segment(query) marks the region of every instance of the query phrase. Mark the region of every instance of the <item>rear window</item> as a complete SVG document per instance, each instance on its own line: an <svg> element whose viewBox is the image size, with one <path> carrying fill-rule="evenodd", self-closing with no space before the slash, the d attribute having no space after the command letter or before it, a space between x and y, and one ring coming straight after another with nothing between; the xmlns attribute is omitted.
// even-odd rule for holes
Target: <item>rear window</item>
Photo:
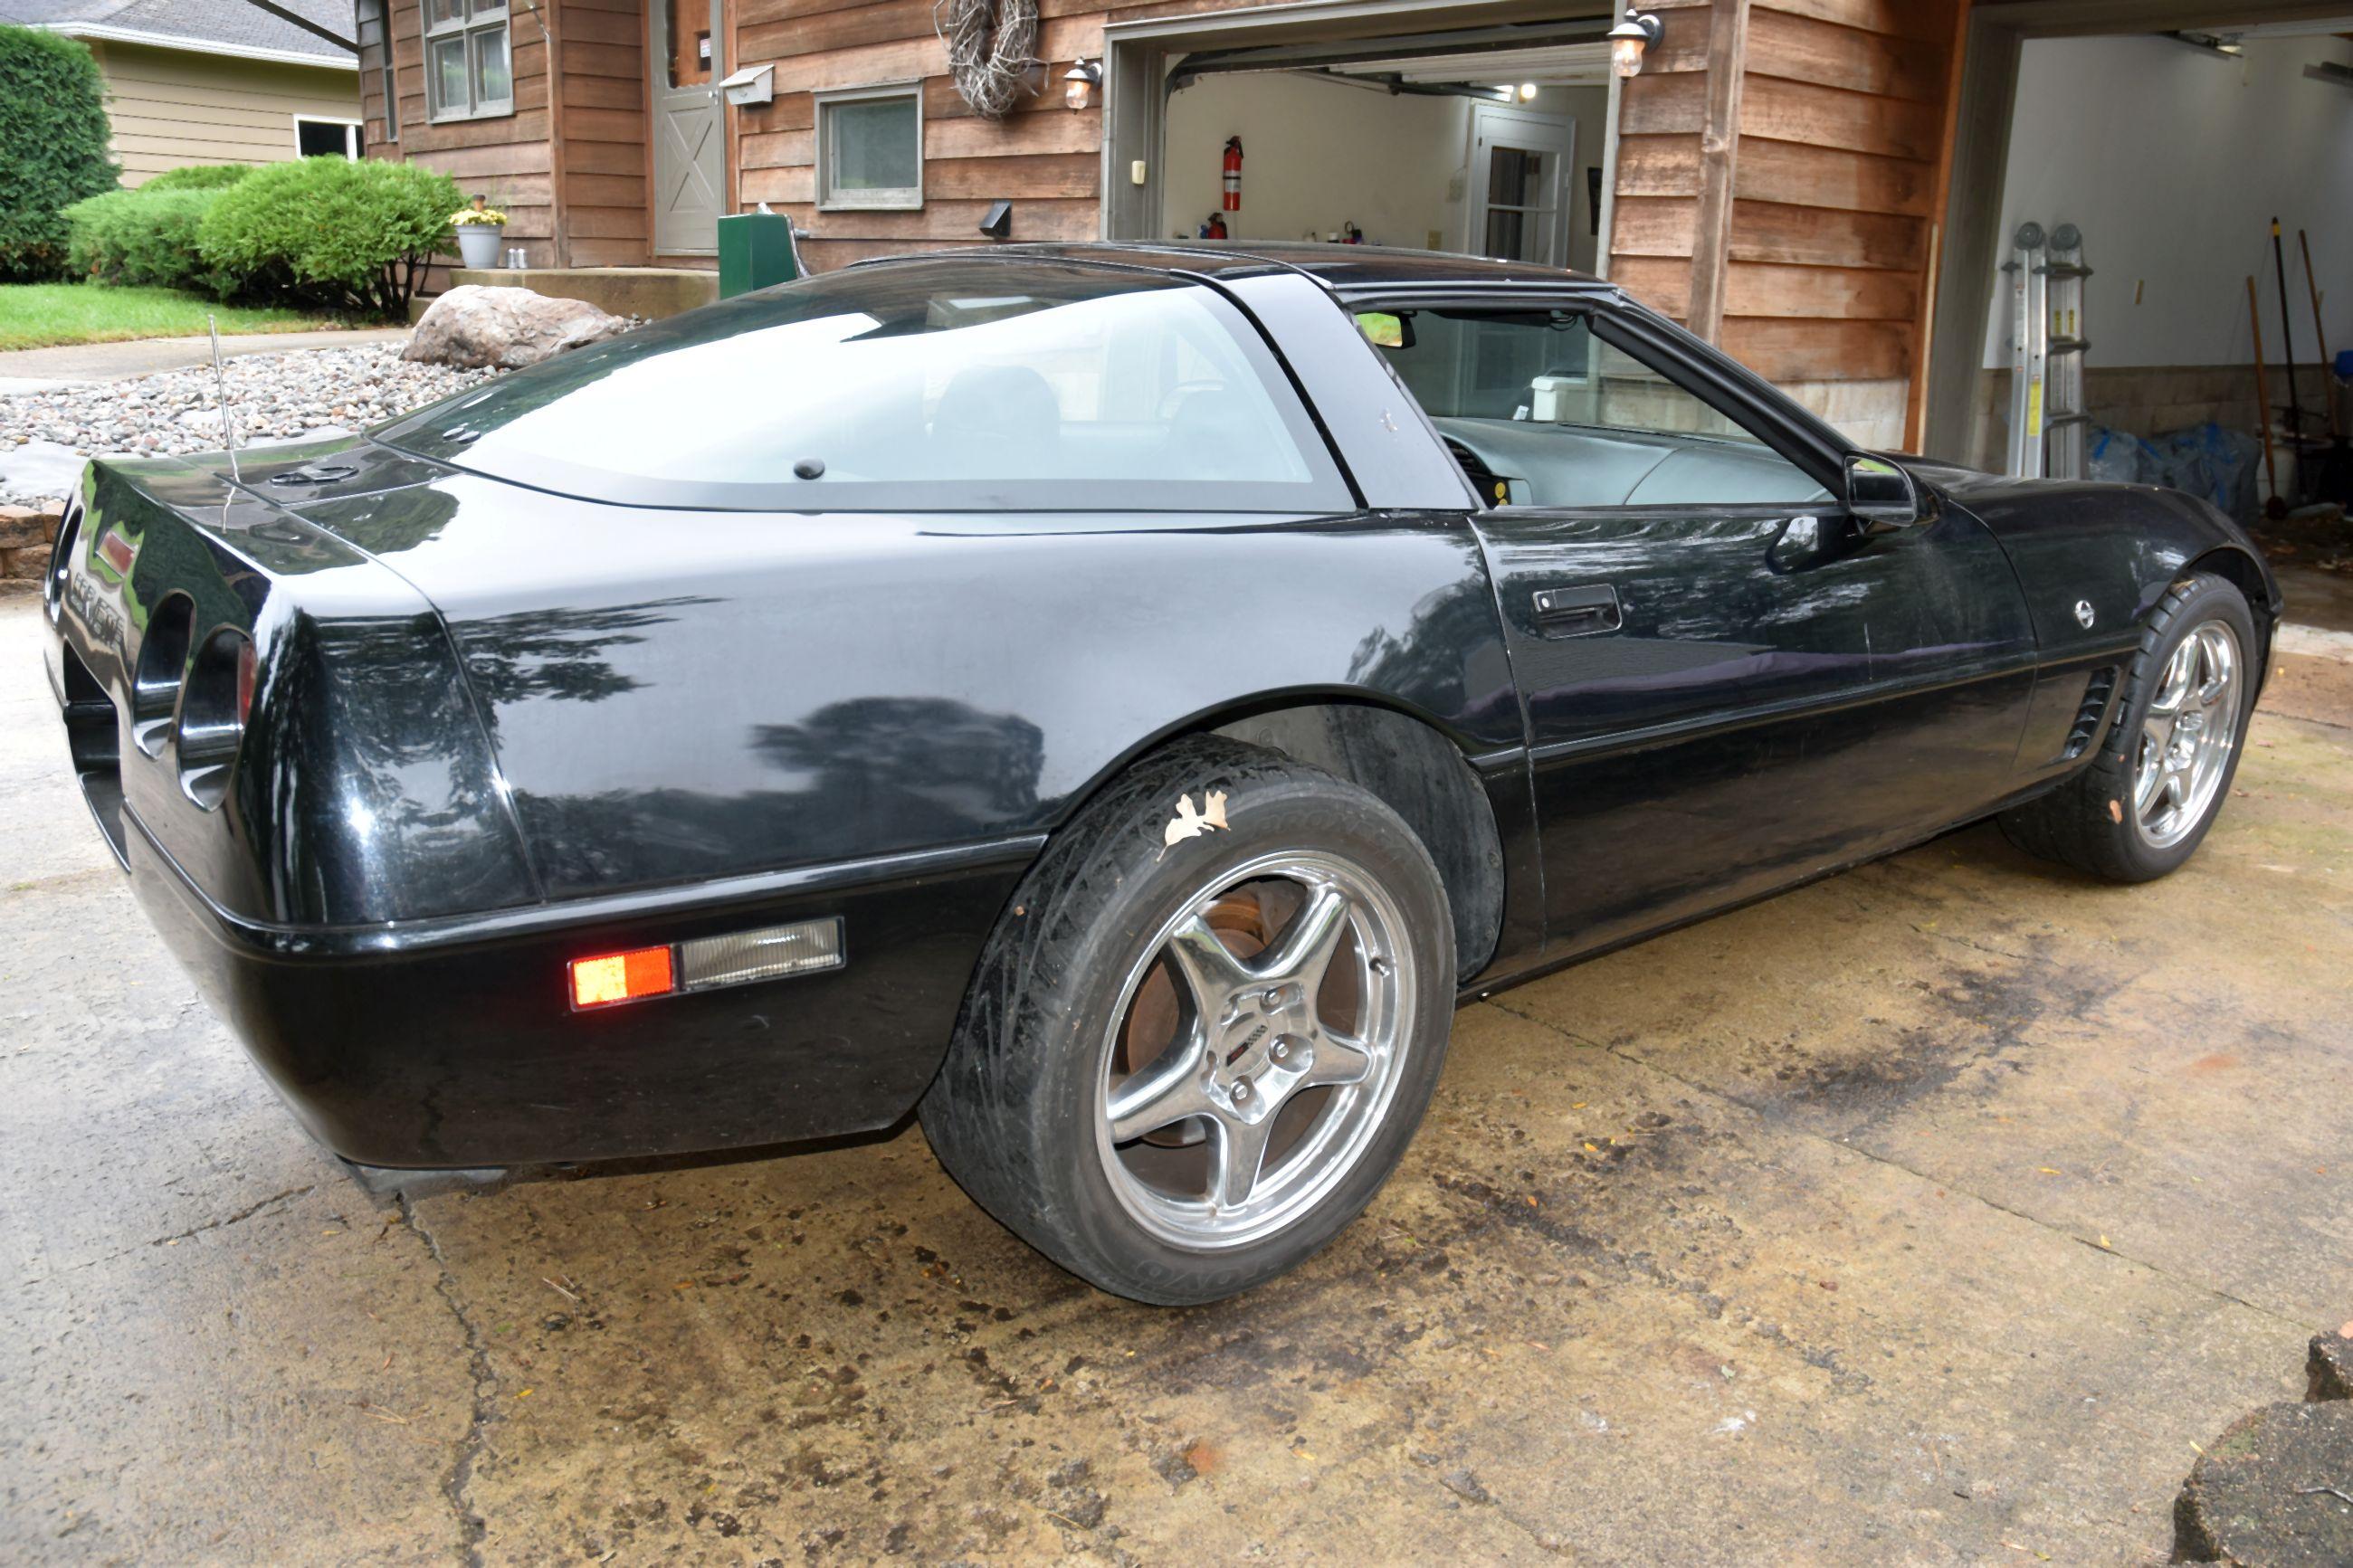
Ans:
<svg viewBox="0 0 2353 1568"><path fill-rule="evenodd" d="M1330 453L1257 331L1212 289L1164 276L1068 265L946 260L851 269L733 300L549 361L380 428L377 439L459 467L562 493L636 505L788 510L1332 510L1352 503Z"/></svg>

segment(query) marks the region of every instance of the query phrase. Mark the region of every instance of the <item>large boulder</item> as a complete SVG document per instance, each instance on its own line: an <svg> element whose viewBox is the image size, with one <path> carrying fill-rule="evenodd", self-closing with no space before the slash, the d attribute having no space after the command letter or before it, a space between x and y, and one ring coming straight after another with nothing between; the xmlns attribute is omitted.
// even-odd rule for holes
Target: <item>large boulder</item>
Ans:
<svg viewBox="0 0 2353 1568"><path fill-rule="evenodd" d="M440 295L420 319L402 356L406 360L470 368L520 369L576 347L598 342L628 330L629 322L586 301L542 295L524 288L460 285Z"/></svg>

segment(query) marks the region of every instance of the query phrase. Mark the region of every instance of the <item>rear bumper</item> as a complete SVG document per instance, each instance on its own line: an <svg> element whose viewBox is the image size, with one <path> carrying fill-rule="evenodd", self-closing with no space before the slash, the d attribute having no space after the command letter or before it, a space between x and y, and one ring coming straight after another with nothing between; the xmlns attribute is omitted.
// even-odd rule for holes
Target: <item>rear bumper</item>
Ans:
<svg viewBox="0 0 2353 1568"><path fill-rule="evenodd" d="M123 812L125 859L137 898L177 958L307 1128L337 1154L364 1164L400 1168L468 1168L722 1151L886 1128L912 1109L939 1067L981 945L1040 841L1029 838L462 917L361 927L297 928L259 923L222 910L183 873L132 811ZM565 965L575 957L829 915L843 919L849 962L835 971L576 1012L569 1005Z"/></svg>

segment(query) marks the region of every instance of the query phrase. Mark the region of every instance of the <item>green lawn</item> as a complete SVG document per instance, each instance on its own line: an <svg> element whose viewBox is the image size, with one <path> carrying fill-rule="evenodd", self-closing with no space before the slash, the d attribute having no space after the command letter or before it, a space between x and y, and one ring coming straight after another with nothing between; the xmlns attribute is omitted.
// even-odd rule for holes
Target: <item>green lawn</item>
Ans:
<svg viewBox="0 0 2353 1568"><path fill-rule="evenodd" d="M222 334L307 331L339 326L341 321L290 310L219 305L201 296L157 287L104 287L89 284L0 284L0 351L134 339L198 335L206 332L207 314L216 316Z"/></svg>

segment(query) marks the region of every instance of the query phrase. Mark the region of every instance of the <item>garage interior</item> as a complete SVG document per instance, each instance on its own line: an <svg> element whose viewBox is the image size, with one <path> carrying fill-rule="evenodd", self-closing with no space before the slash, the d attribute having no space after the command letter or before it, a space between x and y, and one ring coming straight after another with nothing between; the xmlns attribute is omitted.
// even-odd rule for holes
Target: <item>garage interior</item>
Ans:
<svg viewBox="0 0 2353 1568"><path fill-rule="evenodd" d="M2000 471L2008 459L2017 313L2001 265L2021 224L2074 225L2084 236L2083 369L2087 477L2171 484L2203 493L2251 525L2269 508L2275 545L2293 553L2311 526L2280 528L2277 512L2346 501L2347 476L2325 473L2332 432L2345 429L2344 380L2324 354L2353 342L2353 11L2252 5L2187 13L2141 6L2128 32L2092 6L1981 5L1973 26L1955 161L1952 231L1934 339L1927 450Z"/></svg>
<svg viewBox="0 0 2353 1568"><path fill-rule="evenodd" d="M1163 149L1162 233L1175 239L1198 239L1213 214L1234 241L1359 238L1364 243L1486 255L1592 272L1598 258L1610 98L1606 45L1593 41L1403 55L1413 44L1391 39L1377 58L1335 55L1324 64L1282 68L1213 58L1180 67L1172 80ZM1239 209L1221 208L1222 154L1229 137L1239 137L1245 153Z"/></svg>

